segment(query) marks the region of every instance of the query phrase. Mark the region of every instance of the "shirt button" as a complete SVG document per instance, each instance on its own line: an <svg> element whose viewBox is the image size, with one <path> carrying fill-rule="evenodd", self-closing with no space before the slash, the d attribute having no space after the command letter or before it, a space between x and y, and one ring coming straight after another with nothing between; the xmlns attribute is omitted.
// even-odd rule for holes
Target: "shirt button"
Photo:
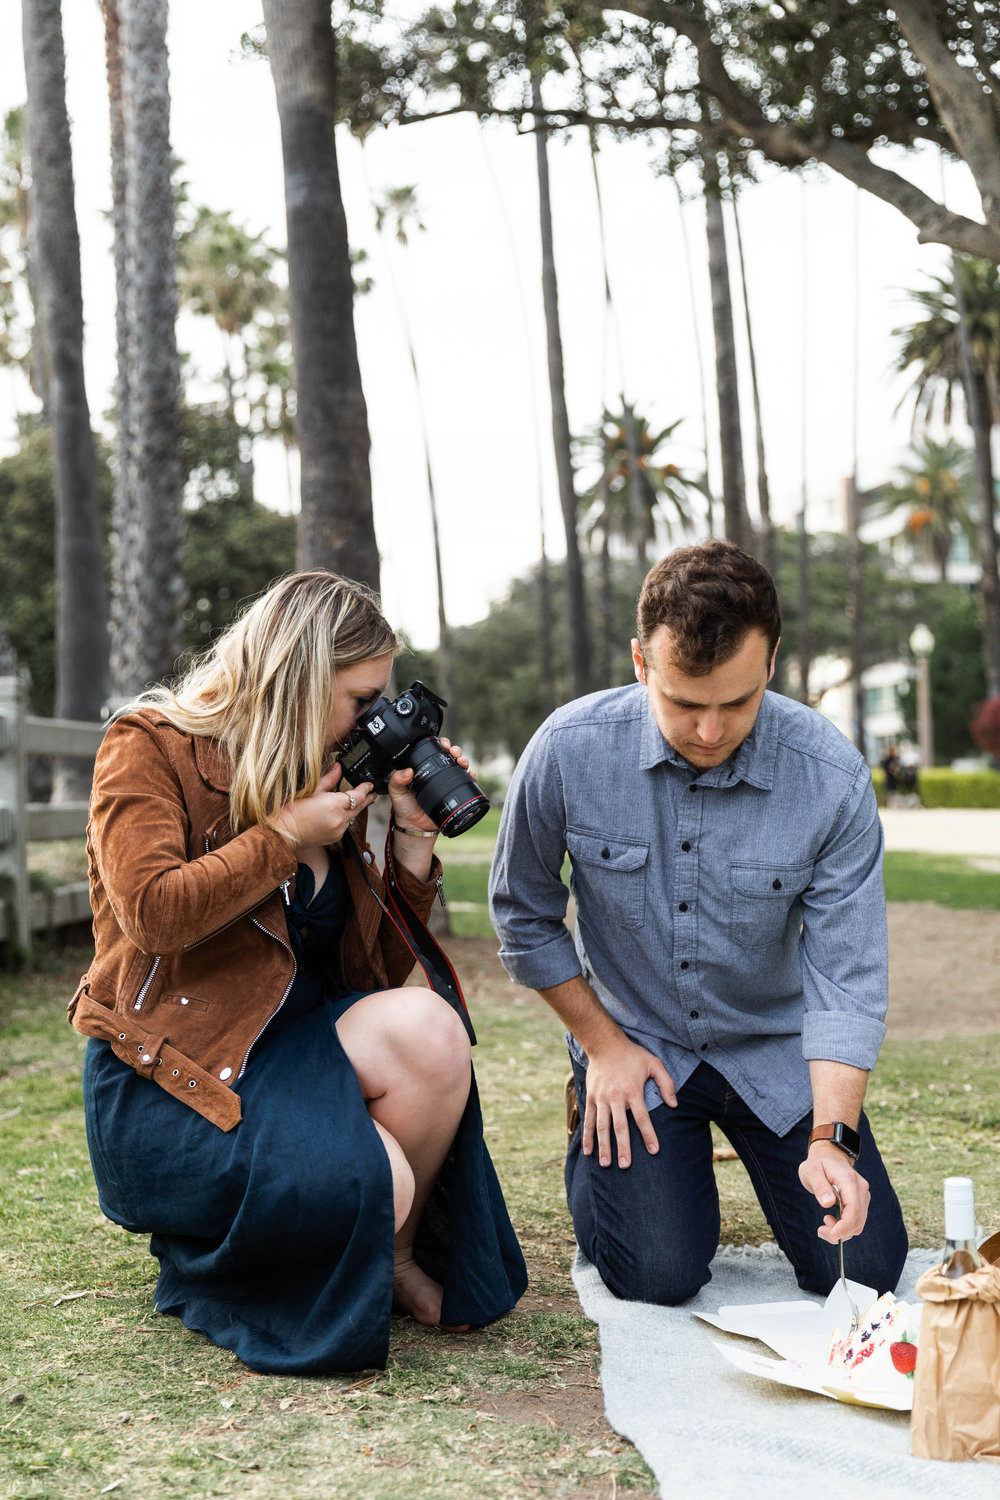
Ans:
<svg viewBox="0 0 1000 1500"><path fill-rule="evenodd" d="M772 888L775 890L780 890L782 887L782 882L778 879L774 879Z"/></svg>
<svg viewBox="0 0 1000 1500"><path fill-rule="evenodd" d="M698 1019L700 1014L698 1010L692 1010L690 1013L690 1017L693 1019Z"/></svg>
<svg viewBox="0 0 1000 1500"><path fill-rule="evenodd" d="M604 847L601 852L601 858L604 860L608 860L611 856L609 847Z"/></svg>
<svg viewBox="0 0 1000 1500"><path fill-rule="evenodd" d="M370 865L373 861L373 855L369 850L365 850L363 858L365 863Z"/></svg>
<svg viewBox="0 0 1000 1500"><path fill-rule="evenodd" d="M221 1070L219 1076L220 1080L226 1080L232 1076L232 1067L226 1067Z"/></svg>
<svg viewBox="0 0 1000 1500"><path fill-rule="evenodd" d="M688 791L692 793L696 792L698 787L693 783L688 786Z"/></svg>
<svg viewBox="0 0 1000 1500"><path fill-rule="evenodd" d="M180 1002L181 1005L185 1006L189 1004L189 997L181 997Z"/></svg>
<svg viewBox="0 0 1000 1500"><path fill-rule="evenodd" d="M689 968L689 961L681 961L680 966L681 970L685 970Z"/></svg>
<svg viewBox="0 0 1000 1500"><path fill-rule="evenodd" d="M679 911L684 912L688 911L688 903L682 901L679 905Z"/></svg>
<svg viewBox="0 0 1000 1500"><path fill-rule="evenodd" d="M700 1050L703 1052L708 1050L708 1044L701 1044Z"/></svg>
<svg viewBox="0 0 1000 1500"><path fill-rule="evenodd" d="M681 850L684 852L689 852L691 848L691 842L685 841L681 843Z"/></svg>

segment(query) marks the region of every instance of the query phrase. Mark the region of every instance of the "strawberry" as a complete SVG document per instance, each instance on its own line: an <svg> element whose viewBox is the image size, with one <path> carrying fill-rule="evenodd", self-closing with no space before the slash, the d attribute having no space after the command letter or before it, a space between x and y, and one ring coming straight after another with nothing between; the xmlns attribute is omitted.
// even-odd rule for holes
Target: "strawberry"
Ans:
<svg viewBox="0 0 1000 1500"><path fill-rule="evenodd" d="M907 1341L891 1343L889 1352L893 1365L897 1372L904 1375L913 1375L917 1357L917 1346Z"/></svg>

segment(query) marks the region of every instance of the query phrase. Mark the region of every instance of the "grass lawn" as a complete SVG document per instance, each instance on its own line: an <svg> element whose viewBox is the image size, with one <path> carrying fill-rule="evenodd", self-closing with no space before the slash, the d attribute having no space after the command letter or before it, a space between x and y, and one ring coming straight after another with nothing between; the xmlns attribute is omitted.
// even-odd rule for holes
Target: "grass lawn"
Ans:
<svg viewBox="0 0 1000 1500"><path fill-rule="evenodd" d="M604 1500L614 1492L649 1496L653 1482L639 1456L601 1424L596 1334L577 1309L568 1273L573 1249L561 1184L563 1051L558 1024L540 1001L519 992L470 997L481 1041L476 1058L488 1138L532 1272L529 1296L514 1314L488 1330L465 1337L443 1335L397 1320L387 1371L325 1379L262 1378L151 1307L156 1268L145 1243L104 1220L98 1209L83 1131L80 1072L84 1042L64 1023L64 1004L87 955L81 950L42 975L0 975L0 1129L2 1133L0 1313L0 1491L7 1500L56 1500L108 1493L132 1497L191 1495L389 1500L402 1489L421 1500L538 1495L558 1500ZM995 1169L1000 1036L944 1043L887 1043L871 1086L870 1104L915 1244L934 1245L941 1237L941 1179L957 1171L975 1178L980 1221L1000 1227L1000 1186ZM718 1164L725 1243L760 1242L768 1233L739 1162ZM458 942L456 961L469 972L491 961L491 943Z"/></svg>
<svg viewBox="0 0 1000 1500"><path fill-rule="evenodd" d="M526 1494L554 1500L604 1500L616 1493L650 1497L653 1481L641 1458L602 1423L596 1332L579 1312L569 1275L573 1244L562 1188L562 1084L567 1067L559 1024L538 998L476 978L492 972L495 948L485 909L485 887L497 813L457 841L442 841L457 968L463 976L481 1042L475 1056L488 1138L533 1278L528 1294L515 1313L492 1328L464 1337L443 1335L397 1319L387 1371L322 1379L263 1378L151 1307L156 1268L145 1241L105 1221L98 1208L84 1137L80 1075L84 1041L65 1024L64 1005L89 955L83 950L53 955L45 973L0 975L0 1492L4 1500L69 1500L103 1493L161 1500L164 1494L302 1499L394 1500L402 1489L415 1500L518 1500ZM936 1245L942 1233L941 1182L949 1174L969 1175L976 1181L978 1218L987 1229L1000 1229L1000 1180L996 1171L1000 1035L929 1042L887 1042L869 1088L868 1105L915 1245ZM1000 874L965 859L891 853L885 861L889 900L933 900L955 907L1000 909ZM723 1161L717 1165L725 1244L758 1243L770 1236L741 1164ZM71 873L51 845L54 875Z"/></svg>
<svg viewBox="0 0 1000 1500"><path fill-rule="evenodd" d="M892 902L929 901L954 909L1000 910L1000 861L978 861L963 857L898 851L885 854L884 876L887 899ZM438 846L446 872L445 890L451 911L452 928L457 934L488 936L492 933L487 908L487 886L490 864L489 851L469 848L465 838L452 844Z"/></svg>
<svg viewBox="0 0 1000 1500"><path fill-rule="evenodd" d="M1000 910L1000 851L997 859L991 861L955 856L896 851L885 853L884 874L887 899L894 902L931 901L952 909Z"/></svg>

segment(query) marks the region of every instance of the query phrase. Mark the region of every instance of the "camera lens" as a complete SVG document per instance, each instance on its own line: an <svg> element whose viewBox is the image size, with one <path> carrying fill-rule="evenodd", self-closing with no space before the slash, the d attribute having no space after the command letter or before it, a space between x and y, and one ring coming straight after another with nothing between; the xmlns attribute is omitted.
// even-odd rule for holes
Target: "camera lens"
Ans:
<svg viewBox="0 0 1000 1500"><path fill-rule="evenodd" d="M415 774L411 785L420 806L445 836L454 837L469 829L482 818L491 804L472 777L445 750L438 739L428 736L414 745L407 761Z"/></svg>

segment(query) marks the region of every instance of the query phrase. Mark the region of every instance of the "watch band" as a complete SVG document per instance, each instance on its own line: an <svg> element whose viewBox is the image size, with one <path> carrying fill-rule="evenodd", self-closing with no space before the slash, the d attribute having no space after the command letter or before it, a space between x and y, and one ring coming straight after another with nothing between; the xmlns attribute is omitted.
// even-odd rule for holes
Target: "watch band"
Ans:
<svg viewBox="0 0 1000 1500"><path fill-rule="evenodd" d="M810 1134L809 1141L810 1146L817 1141L830 1141L840 1149L854 1162L860 1153L861 1143L858 1132L843 1122L839 1121L816 1126Z"/></svg>

